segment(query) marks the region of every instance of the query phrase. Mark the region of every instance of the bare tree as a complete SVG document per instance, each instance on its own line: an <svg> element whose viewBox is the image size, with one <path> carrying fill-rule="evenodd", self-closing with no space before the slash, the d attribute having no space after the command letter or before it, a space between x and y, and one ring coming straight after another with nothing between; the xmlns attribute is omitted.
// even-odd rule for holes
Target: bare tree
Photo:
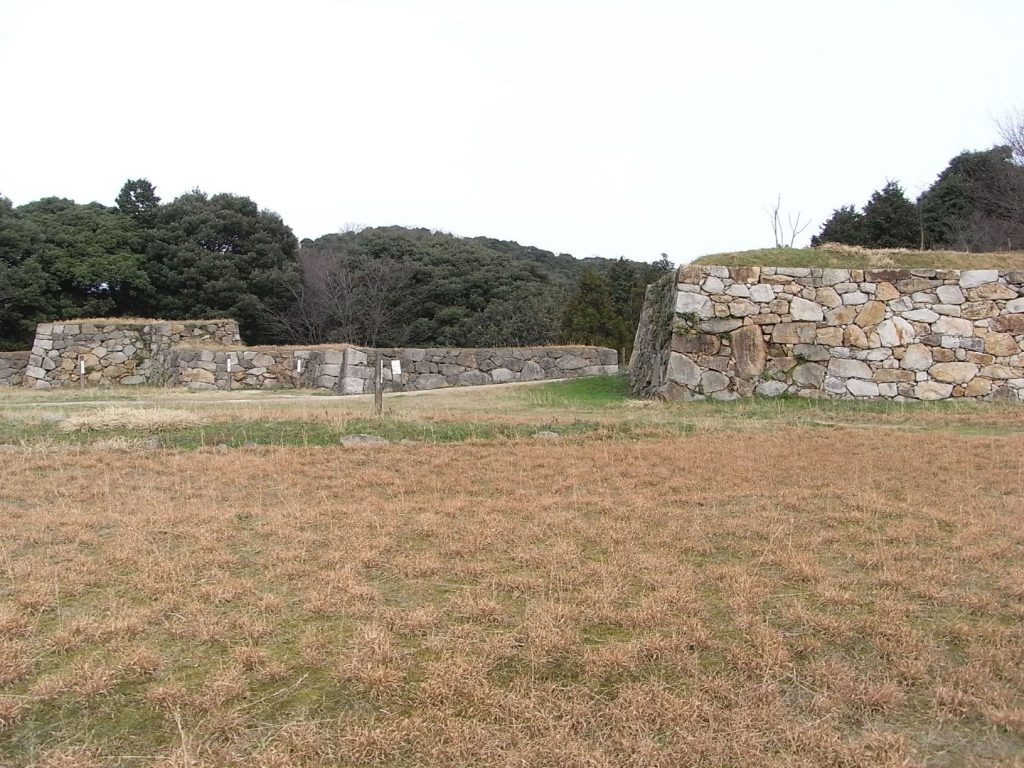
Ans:
<svg viewBox="0 0 1024 768"><path fill-rule="evenodd" d="M787 215L789 234L788 243L786 239L786 230L782 218L781 192L772 207L768 209L771 220L775 244L775 248L794 247L796 237L806 230L811 223L811 218L801 224L802 214L798 212L795 218L791 214Z"/></svg>
<svg viewBox="0 0 1024 768"><path fill-rule="evenodd" d="M339 338L353 338L357 332L357 294L353 269L333 250L314 246L301 249L298 255L301 277L300 281L289 289L292 299L290 308L279 318L291 340L297 343L321 344Z"/></svg>
<svg viewBox="0 0 1024 768"><path fill-rule="evenodd" d="M389 257L376 258L344 252L330 247L308 246L300 250L298 257L302 279L288 289L292 299L288 310L277 317L292 342L313 344L344 342L376 346L385 342L395 344L404 340L405 330L401 325L410 305L408 289L411 277L407 266Z"/></svg>
<svg viewBox="0 0 1024 768"><path fill-rule="evenodd" d="M361 325L362 341L369 346L376 346L384 340L394 343L399 343L404 335L397 327L397 321L405 314L410 302L407 291L410 279L408 269L400 262L387 257L371 259L364 264L357 285Z"/></svg>
<svg viewBox="0 0 1024 768"><path fill-rule="evenodd" d="M1024 108L1018 107L1009 112L1005 117L996 121L999 133L1004 142L1011 148L1014 162L1019 165L1024 165Z"/></svg>

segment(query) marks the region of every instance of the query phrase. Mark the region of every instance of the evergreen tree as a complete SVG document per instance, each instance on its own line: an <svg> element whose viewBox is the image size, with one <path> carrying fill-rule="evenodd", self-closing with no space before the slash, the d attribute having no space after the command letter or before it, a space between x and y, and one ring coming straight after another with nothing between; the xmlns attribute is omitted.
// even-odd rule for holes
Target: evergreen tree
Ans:
<svg viewBox="0 0 1024 768"><path fill-rule="evenodd" d="M863 245L874 248L914 248L919 244L920 236L919 221L916 208L906 197L900 185L894 181L890 181L880 190L874 192L864 209L863 218Z"/></svg>
<svg viewBox="0 0 1024 768"><path fill-rule="evenodd" d="M210 197L197 189L158 208L148 245L146 267L155 292L153 312L168 319L180 319L228 316L238 319L242 333L248 343L266 343L278 339L282 333L278 317L286 311L298 280L297 239L277 214L261 209L250 198L228 194L218 194Z"/></svg>
<svg viewBox="0 0 1024 768"><path fill-rule="evenodd" d="M130 179L125 182L116 198L115 203L120 211L136 220L142 226L149 226L153 223L160 200L156 193L155 187L146 179Z"/></svg>
<svg viewBox="0 0 1024 768"><path fill-rule="evenodd" d="M587 271L581 277L577 289L565 306L562 319L562 339L567 343L598 345L618 350L626 345L629 334L629 330L616 310L612 298L611 289L607 280L595 271Z"/></svg>
<svg viewBox="0 0 1024 768"><path fill-rule="evenodd" d="M811 241L811 246L818 246L827 243L838 243L850 245L862 245L864 241L864 216L851 205L847 205L834 210L831 216L823 225L818 235L812 236Z"/></svg>
<svg viewBox="0 0 1024 768"><path fill-rule="evenodd" d="M1019 247L1024 241L1024 168L1012 163L1012 149L1007 146L998 146L986 151L962 153L953 159L928 190L921 195L919 202L926 246L930 248L943 248L972 251L997 250L1009 247Z"/></svg>

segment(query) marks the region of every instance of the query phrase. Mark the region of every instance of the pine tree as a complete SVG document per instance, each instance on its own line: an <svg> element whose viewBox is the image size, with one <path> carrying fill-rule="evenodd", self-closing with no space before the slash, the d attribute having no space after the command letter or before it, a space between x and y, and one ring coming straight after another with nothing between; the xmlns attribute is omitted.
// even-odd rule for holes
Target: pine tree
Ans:
<svg viewBox="0 0 1024 768"><path fill-rule="evenodd" d="M155 188L147 179L128 179L122 187L115 201L117 207L121 212L130 216L143 226L151 225L160 202L160 198L156 194Z"/></svg>
<svg viewBox="0 0 1024 768"><path fill-rule="evenodd" d="M864 240L864 216L851 205L847 205L834 210L831 216L823 225L819 234L811 237L811 246L817 246L827 243L838 243L850 245L862 245Z"/></svg>
<svg viewBox="0 0 1024 768"><path fill-rule="evenodd" d="M617 350L626 345L629 332L613 303L609 283L605 278L596 272L589 270L581 276L577 289L567 304L563 313L562 324L563 340L567 343L572 343L605 346Z"/></svg>
<svg viewBox="0 0 1024 768"><path fill-rule="evenodd" d="M919 219L916 207L906 197L900 185L894 181L890 181L881 190L874 192L864 209L863 218L863 245L873 248L913 248L918 246L920 239Z"/></svg>

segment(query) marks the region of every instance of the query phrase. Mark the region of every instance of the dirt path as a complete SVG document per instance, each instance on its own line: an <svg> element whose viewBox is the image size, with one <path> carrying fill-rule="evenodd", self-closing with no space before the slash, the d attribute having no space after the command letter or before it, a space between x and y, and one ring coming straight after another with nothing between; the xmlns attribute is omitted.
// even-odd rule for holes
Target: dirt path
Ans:
<svg viewBox="0 0 1024 768"><path fill-rule="evenodd" d="M55 400L0 403L0 409L16 410L21 409L118 406L116 405L185 405L299 403L324 403L342 401L346 403L372 402L373 394L353 395L313 394L307 395L293 394L294 390L275 391L247 390L236 395L225 392L164 395L156 393L152 390L146 390L136 398L99 399L95 400ZM417 391L386 393L386 399L428 396L436 398L449 398L456 399L472 393L480 393L541 385L555 380L538 381L445 388Z"/></svg>

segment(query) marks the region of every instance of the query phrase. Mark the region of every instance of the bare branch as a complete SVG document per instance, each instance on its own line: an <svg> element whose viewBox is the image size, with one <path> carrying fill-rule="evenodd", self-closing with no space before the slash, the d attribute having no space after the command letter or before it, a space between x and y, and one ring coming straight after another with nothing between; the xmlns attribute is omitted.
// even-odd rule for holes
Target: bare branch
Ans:
<svg viewBox="0 0 1024 768"><path fill-rule="evenodd" d="M1024 165L1024 108L1018 107L996 122L1000 137L1012 148L1014 162L1020 165Z"/></svg>

